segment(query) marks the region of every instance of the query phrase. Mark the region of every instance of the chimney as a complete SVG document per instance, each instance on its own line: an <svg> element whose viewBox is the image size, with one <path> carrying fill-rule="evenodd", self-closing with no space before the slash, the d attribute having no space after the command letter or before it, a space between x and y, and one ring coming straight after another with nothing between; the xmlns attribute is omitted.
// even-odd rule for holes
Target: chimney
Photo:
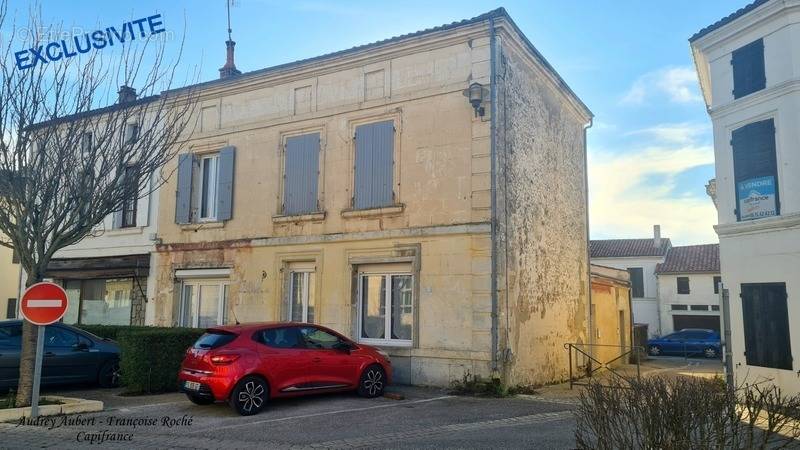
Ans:
<svg viewBox="0 0 800 450"><path fill-rule="evenodd" d="M226 41L227 53L225 66L219 69L220 75L220 79L229 78L241 74L241 71L238 70L235 65L234 58L235 42L230 39Z"/></svg>
<svg viewBox="0 0 800 450"><path fill-rule="evenodd" d="M131 102L137 100L137 93L135 89L131 87L126 85L122 85L119 89L118 94L118 103L121 104Z"/></svg>
<svg viewBox="0 0 800 450"><path fill-rule="evenodd" d="M660 225L654 225L653 229L654 233L654 238L653 243L655 248L661 248L661 240Z"/></svg>

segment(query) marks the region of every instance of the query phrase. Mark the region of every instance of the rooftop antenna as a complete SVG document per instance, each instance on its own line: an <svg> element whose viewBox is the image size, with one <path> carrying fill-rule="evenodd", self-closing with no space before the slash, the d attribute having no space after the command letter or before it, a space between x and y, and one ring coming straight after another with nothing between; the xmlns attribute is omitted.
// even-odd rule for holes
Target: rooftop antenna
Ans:
<svg viewBox="0 0 800 450"><path fill-rule="evenodd" d="M219 69L221 79L227 78L239 75L242 73L235 67L234 57L235 41L232 40L232 33L230 9L235 0L226 0L227 17L228 29L227 27L228 37L226 44L227 53L226 56L226 62L224 66Z"/></svg>

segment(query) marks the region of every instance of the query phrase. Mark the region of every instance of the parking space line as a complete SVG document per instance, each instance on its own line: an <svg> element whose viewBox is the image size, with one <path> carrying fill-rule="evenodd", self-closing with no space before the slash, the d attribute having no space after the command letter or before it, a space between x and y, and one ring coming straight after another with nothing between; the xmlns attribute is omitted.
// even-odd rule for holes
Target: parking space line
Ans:
<svg viewBox="0 0 800 450"><path fill-rule="evenodd" d="M378 409L397 407L405 405L424 403L451 398L455 396L448 395L433 398L401 402L394 402L389 404L358 408L346 409L324 412L270 419L220 426L215 426L209 429L197 430L189 432L188 434L194 434L206 432L210 430L216 431L224 429L228 429L252 425L279 422L291 420L329 415L351 412L357 412Z"/></svg>

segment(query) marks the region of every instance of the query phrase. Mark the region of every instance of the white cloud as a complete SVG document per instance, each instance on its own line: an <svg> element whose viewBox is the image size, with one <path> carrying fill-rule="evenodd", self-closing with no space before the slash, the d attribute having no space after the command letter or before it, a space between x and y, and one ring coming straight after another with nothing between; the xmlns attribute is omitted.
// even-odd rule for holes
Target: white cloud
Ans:
<svg viewBox="0 0 800 450"><path fill-rule="evenodd" d="M670 101L676 103L689 103L702 101L699 88L696 72L691 66L682 66L678 67L668 67L647 73L639 77L632 85L622 98L620 103L632 105L642 104L646 101L665 97Z"/></svg>
<svg viewBox="0 0 800 450"><path fill-rule="evenodd" d="M713 148L709 145L699 144L691 137L687 139L676 133L671 142L650 145L646 144L624 153L590 149L589 154L590 215L592 238L630 238L651 236L653 224L661 224L663 235L672 239L674 245L717 242L717 237L712 227L717 221L716 210L710 198L704 195L686 194L686 186L677 186L676 177L687 170L714 163ZM653 132L646 130L641 132L657 135L663 130L678 129L681 125L662 125L652 128Z"/></svg>
<svg viewBox="0 0 800 450"><path fill-rule="evenodd" d="M648 136L662 143L688 144L693 142L703 134L710 131L710 126L706 123L688 123L668 124L662 124L626 133L625 136Z"/></svg>

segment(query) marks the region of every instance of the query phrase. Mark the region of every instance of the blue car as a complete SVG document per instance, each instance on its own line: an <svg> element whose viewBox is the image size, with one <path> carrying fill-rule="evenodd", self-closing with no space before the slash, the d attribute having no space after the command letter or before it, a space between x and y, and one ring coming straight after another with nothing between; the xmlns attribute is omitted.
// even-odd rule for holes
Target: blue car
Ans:
<svg viewBox="0 0 800 450"><path fill-rule="evenodd" d="M721 348L720 335L713 330L707 329L684 329L665 336L648 340L648 348L649 354L653 356L668 355L692 356L701 355L707 358L717 358L721 352Z"/></svg>

